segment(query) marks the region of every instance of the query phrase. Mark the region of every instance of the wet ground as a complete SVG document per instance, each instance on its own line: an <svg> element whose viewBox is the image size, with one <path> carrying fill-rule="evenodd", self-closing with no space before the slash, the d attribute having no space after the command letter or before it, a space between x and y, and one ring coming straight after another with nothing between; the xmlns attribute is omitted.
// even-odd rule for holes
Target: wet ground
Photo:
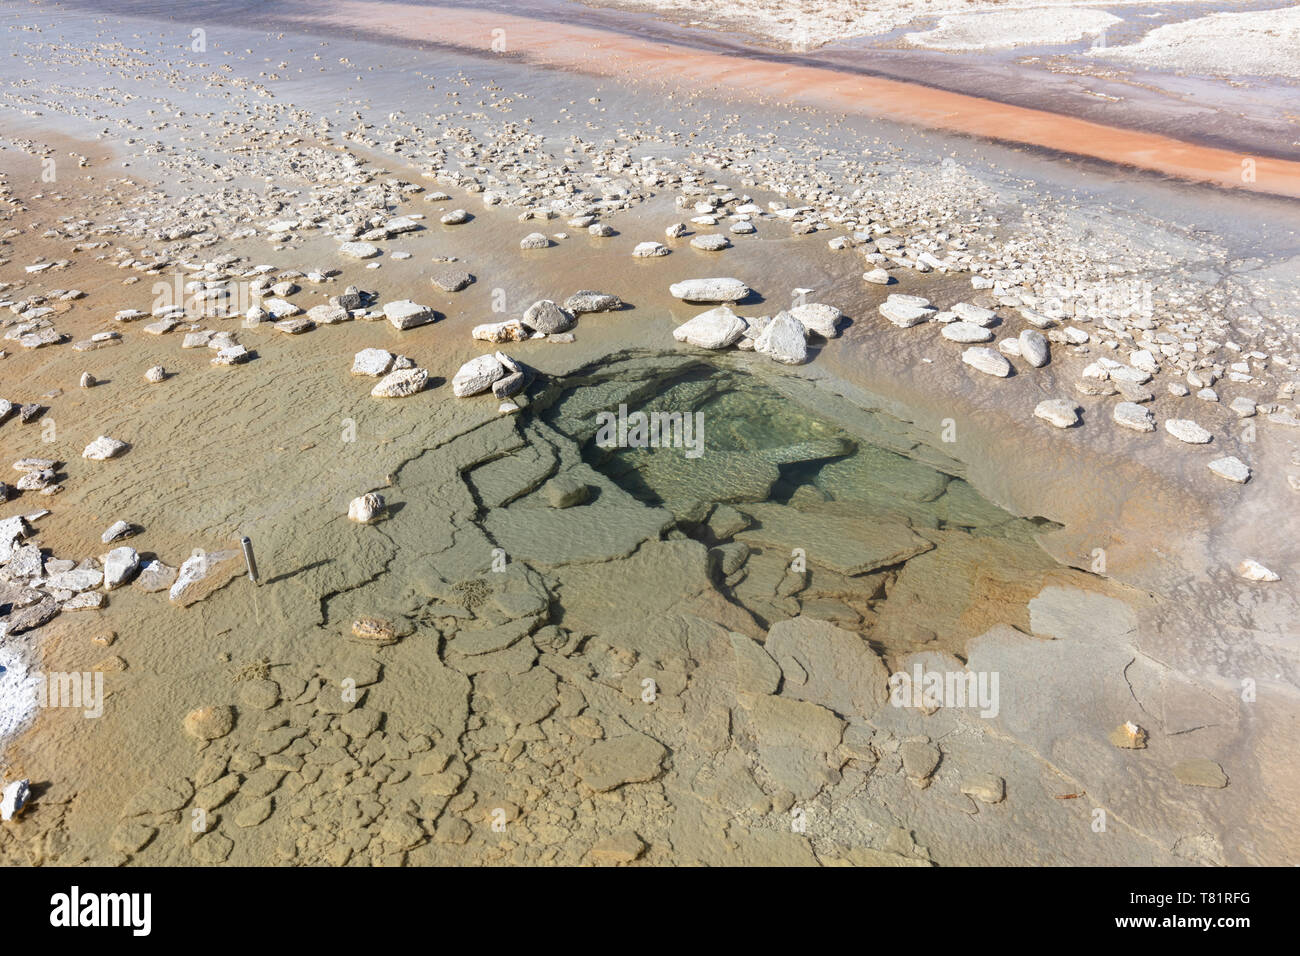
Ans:
<svg viewBox="0 0 1300 956"><path fill-rule="evenodd" d="M62 614L40 631L39 662L48 671L102 670L109 697L103 719L49 709L7 750L7 771L36 781L35 806L0 838L5 861L170 863L705 862L909 864L1278 862L1292 854L1296 778L1285 767L1294 699L1294 593L1253 590L1222 574L1225 556L1248 546L1287 555L1288 525L1258 519L1282 475L1266 468L1241 502L1168 449L1135 455L1119 436L1091 427L1046 441L1027 415L1049 386L1019 375L996 392L945 361L933 338L882 336L874 309L890 290L961 299L957 280L913 277L887 290L862 284L860 260L766 222L720 257L681 246L662 260L632 261L627 248L684 215L668 191L608 220L619 233L520 254L517 212L452 189L452 202L430 206L414 195L403 212L472 207L474 221L390 240L378 271L338 260L330 238L224 240L217 250L287 267L328 263L346 269L334 283L299 296L305 307L351 283L432 304L444 318L416 331L356 321L289 338L264 326L238 334L258 355L246 368L211 368L207 349L180 350L174 333L92 352L18 351L2 361L6 391L52 402L53 442L6 425L0 445L13 458L39 451L67 462L67 486L40 521L40 545L57 555L99 555L101 530L123 515L143 529L130 544L171 564L253 538L263 578L256 588L231 560L206 599L183 609L132 586L112 592L106 610ZM213 48L258 51L276 100L324 116L355 108L376 119L451 86L470 106L493 81L517 99L500 110L558 120L558 137L651 113L632 89L565 74L541 84L523 64L357 43L330 46L349 65L307 78L317 38L285 42L234 29ZM1080 170L969 143L960 157L974 180L1006 198L1071 195L1096 243L1145 222L1175 258L1211 231L1230 254L1277 266L1295 254L1294 213L1284 204ZM94 157L91 172L57 184L67 194L125 172L185 194L209 188L202 166L179 172L170 153L112 155L88 133L108 117L221 108L218 91L188 84L134 101L115 92L131 60L61 63L52 52L48 70L79 95L48 99L48 76L11 78L7 102L49 99L40 116L14 117L10 138L59 126L82 135L54 145ZM770 315L806 286L851 318L840 337L817 343L813 363L788 370L750 352L713 355L673 344L670 331L699 310L666 295L671 280L737 274L759 291L736 311ZM524 342L504 348L539 372L518 415L501 417L492 398L452 399L450 374L483 349L471 327L584 287L616 292L629 307L580 318L574 343ZM916 667L1001 677L998 708L892 707L887 676ZM600 448L595 411L699 413L706 455L691 459L684 448ZM74 272L89 301L66 310L58 327L79 340L148 298L116 269L86 258ZM356 350L377 345L409 356L433 374L432 388L407 400L380 402L347 369ZM144 21L89 23L61 14L72 43L99 33L169 50L179 40ZM902 157L958 148L959 143L848 123L824 131L827 144L895 134ZM8 154L13 183L30 195L25 227L64 214L39 188L36 159ZM760 109L737 119L700 105L661 115L684 130L703 114L742 137L786 118ZM454 254L479 280L459 294L430 291L430 259ZM1172 768L1195 757L1218 758L1232 781L1226 790L1183 785ZM200 744L182 728L189 711L234 707L230 732ZM88 464L79 455L90 430L132 442L121 461ZM155 135L187 158L237 168L221 146L191 148L179 125ZM365 527L344 518L350 499L371 490L385 495L387 515ZM1118 750L1105 736L1126 719L1153 731L1146 751ZM67 250L29 235L7 269ZM556 508L557 478L584 489L584 500ZM360 83L350 69L384 60L384 83ZM175 374L163 387L143 383L139 373L159 362ZM355 149L406 174L400 150ZM1243 676L1266 686L1251 708L1235 692ZM84 90L104 90L103 115L86 116ZM1090 828L1098 808L1113 817L1109 838ZM688 156L706 145L647 146ZM1124 224L1088 223L1126 207ZM84 369L103 384L77 390ZM3 513L33 510L26 495Z"/></svg>

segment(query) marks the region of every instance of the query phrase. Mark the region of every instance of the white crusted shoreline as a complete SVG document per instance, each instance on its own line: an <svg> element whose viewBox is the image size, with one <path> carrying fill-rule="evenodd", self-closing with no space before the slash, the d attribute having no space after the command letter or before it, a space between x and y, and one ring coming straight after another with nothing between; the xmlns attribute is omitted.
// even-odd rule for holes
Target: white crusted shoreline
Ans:
<svg viewBox="0 0 1300 956"><path fill-rule="evenodd" d="M1030 2L999 3L980 0L965 2L922 0L732 0L704 8L695 0L581 0L591 6L654 11L687 20L689 25L720 29L740 29L794 48L809 49L836 41L885 34L923 18L973 15L991 12L1011 15L1019 21L1017 25L1035 33L1041 25L1055 29L1062 20L1061 8L1086 8L1114 6L1102 0L1034 0ZM1139 0L1135 5L1164 6L1174 0ZM1044 15L1036 25L1030 11L1042 11ZM996 46L1012 46L1018 44L999 42Z"/></svg>
<svg viewBox="0 0 1300 956"><path fill-rule="evenodd" d="M943 17L932 30L905 34L906 41L916 46L945 51L974 51L1032 45L1048 45L1068 43L1103 34L1105 30L1122 23L1122 19L1102 10L1090 9L1053 10L1050 17L1027 16L1023 10L999 10L995 12L958 14Z"/></svg>
<svg viewBox="0 0 1300 956"><path fill-rule="evenodd" d="M1087 56L1120 61L1142 67L1214 75L1300 78L1300 7L1291 6L1278 9L1246 12L1217 13L1196 19L1160 26L1145 35L1139 42L1124 46L1089 50Z"/></svg>

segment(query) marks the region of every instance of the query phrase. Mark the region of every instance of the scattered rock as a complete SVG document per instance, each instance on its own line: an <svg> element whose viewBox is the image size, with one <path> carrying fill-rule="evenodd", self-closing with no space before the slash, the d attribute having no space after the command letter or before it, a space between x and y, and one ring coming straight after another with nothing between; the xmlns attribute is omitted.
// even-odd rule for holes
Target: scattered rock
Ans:
<svg viewBox="0 0 1300 956"><path fill-rule="evenodd" d="M1005 796L1005 782L1004 778L988 773L978 773L964 779L960 788L961 792L983 803L993 805L1001 802Z"/></svg>
<svg viewBox="0 0 1300 956"><path fill-rule="evenodd" d="M1184 785L1216 789L1225 788L1228 784L1228 779L1221 766L1208 758L1192 758L1178 762L1173 769L1175 778Z"/></svg>
<svg viewBox="0 0 1300 956"><path fill-rule="evenodd" d="M688 302L721 303L734 303L747 297L751 291L749 287L736 278L706 278L688 280L672 284L669 290L674 297Z"/></svg>
<svg viewBox="0 0 1300 956"><path fill-rule="evenodd" d="M453 378L452 386L455 397L468 397L487 391L494 382L506 374L505 366L493 355L482 355L462 365Z"/></svg>
<svg viewBox="0 0 1300 956"><path fill-rule="evenodd" d="M989 329L970 323L962 321L956 321L944 326L941 331L943 337L952 341L964 344L978 343L991 341L994 337L994 333Z"/></svg>
<svg viewBox="0 0 1300 956"><path fill-rule="evenodd" d="M844 314L836 307L821 303L806 303L789 309L788 314L803 326L807 331L828 339L837 337L839 333L838 325Z"/></svg>
<svg viewBox="0 0 1300 956"><path fill-rule="evenodd" d="M384 511L385 503L384 498L379 494L372 492L356 498L351 501L348 509L347 516L350 520L361 523L370 523L377 519Z"/></svg>
<svg viewBox="0 0 1300 956"><path fill-rule="evenodd" d="M524 325L540 333L547 334L558 333L566 331L574 325L574 317L563 310L552 300L539 300L531 305L525 312L522 319Z"/></svg>
<svg viewBox="0 0 1300 956"><path fill-rule="evenodd" d="M0 794L0 821L10 821L23 810L30 796L30 781L26 778L6 784Z"/></svg>
<svg viewBox="0 0 1300 956"><path fill-rule="evenodd" d="M729 247L731 244L725 235L718 234L707 234L694 237L690 241L690 245L694 248L704 251L720 251Z"/></svg>
<svg viewBox="0 0 1300 956"><path fill-rule="evenodd" d="M410 300L400 300L385 304L384 309L385 316L394 328L403 331L418 327L435 321L437 314L432 308L418 304Z"/></svg>
<svg viewBox="0 0 1300 956"><path fill-rule="evenodd" d="M1253 559L1245 559L1237 565L1237 574L1247 580L1258 582L1275 582L1280 580L1280 576Z"/></svg>
<svg viewBox="0 0 1300 956"><path fill-rule="evenodd" d="M101 542L107 544L119 539L130 536L134 534L134 530L128 522L120 520L111 525L101 536Z"/></svg>
<svg viewBox="0 0 1300 956"><path fill-rule="evenodd" d="M1141 432L1153 432L1155 428L1155 418L1152 412L1138 404L1130 402L1119 402L1114 408L1112 413L1113 421L1117 424L1130 429Z"/></svg>
<svg viewBox="0 0 1300 956"><path fill-rule="evenodd" d="M1131 720L1115 728L1109 735L1108 739L1115 747L1123 749L1143 749L1147 746L1148 735L1146 731Z"/></svg>
<svg viewBox="0 0 1300 956"><path fill-rule="evenodd" d="M139 558L137 552L129 547L118 547L103 556L103 582L106 590L111 590L118 587L127 582L139 567Z"/></svg>
<svg viewBox="0 0 1300 956"><path fill-rule="evenodd" d="M476 326L470 331L473 339L498 344L523 341L532 338L533 332L518 319L511 319L500 322L484 324Z"/></svg>
<svg viewBox="0 0 1300 956"><path fill-rule="evenodd" d="M589 290L583 290L575 293L565 300L562 308L573 314L597 313L622 309L623 304L620 298L615 295Z"/></svg>
<svg viewBox="0 0 1300 956"><path fill-rule="evenodd" d="M367 348L356 353L350 374L377 377L387 374L393 364L395 356L391 353L385 350L377 348Z"/></svg>
<svg viewBox="0 0 1300 956"><path fill-rule="evenodd" d="M739 341L747 327L745 320L736 315L728 306L722 305L698 315L674 329L673 336L676 341L707 349L719 349L728 347Z"/></svg>
<svg viewBox="0 0 1300 956"><path fill-rule="evenodd" d="M382 646L395 643L399 638L393 623L383 619L374 617L363 617L353 621L351 627L351 636L357 642L374 646Z"/></svg>
<svg viewBox="0 0 1300 956"><path fill-rule="evenodd" d="M912 782L923 789L929 785L929 779L938 765L941 757L940 750L931 743L924 741L906 741L900 745L899 751L904 771Z"/></svg>
<svg viewBox="0 0 1300 956"><path fill-rule="evenodd" d="M1230 481L1243 484L1249 481L1251 477L1251 470L1247 465L1234 456L1229 456L1209 462L1208 468L1217 475Z"/></svg>
<svg viewBox="0 0 1300 956"><path fill-rule="evenodd" d="M1079 406L1070 400L1062 399L1049 399L1041 402L1035 407L1034 416L1046 421L1058 428L1069 428L1079 423Z"/></svg>
<svg viewBox="0 0 1300 956"><path fill-rule="evenodd" d="M1167 432L1174 437L1184 442L1194 444L1205 444L1212 440L1212 434L1191 420L1173 419L1166 419L1164 424Z"/></svg>
<svg viewBox="0 0 1300 956"><path fill-rule="evenodd" d="M562 509L585 503L589 495L590 489L587 484L571 476L562 475L552 479L543 486L542 492L551 507Z"/></svg>
<svg viewBox="0 0 1300 956"><path fill-rule="evenodd" d="M465 270L446 267L435 270L431 276L431 282L434 286L442 291L451 293L461 291L467 287L474 281L474 277Z"/></svg>
<svg viewBox="0 0 1300 956"><path fill-rule="evenodd" d="M212 552L199 551L183 562L169 591L169 600L181 606L188 606L204 598L227 583L238 573L242 564L242 553L232 550L221 550Z"/></svg>
<svg viewBox="0 0 1300 956"><path fill-rule="evenodd" d="M99 436L83 450L83 457L92 460L102 461L113 458L123 453L128 447L127 443L105 436Z"/></svg>
<svg viewBox="0 0 1300 956"><path fill-rule="evenodd" d="M601 838L587 852L593 862L614 864L629 863L639 858L646 848L645 843L635 833L626 832Z"/></svg>
<svg viewBox="0 0 1300 956"><path fill-rule="evenodd" d="M363 259L369 259L380 255L380 249L372 243L364 242L345 242L338 249L339 254L350 258Z"/></svg>
<svg viewBox="0 0 1300 956"><path fill-rule="evenodd" d="M1033 367L1045 367L1050 360L1050 347L1047 339L1042 333L1032 329L1021 330L1018 341L1020 355Z"/></svg>
<svg viewBox="0 0 1300 956"><path fill-rule="evenodd" d="M186 715L183 722L185 732L190 736L202 741L211 741L225 736L230 733L234 725L234 709L227 705L217 705L197 708Z"/></svg>
<svg viewBox="0 0 1300 956"><path fill-rule="evenodd" d="M408 397L423 391L429 378L427 371L419 367L401 369L391 372L379 381L371 390L371 396L378 398L395 398Z"/></svg>
<svg viewBox="0 0 1300 956"><path fill-rule="evenodd" d="M900 294L892 294L879 307L880 314L898 328L909 328L930 320L937 312L926 299L916 296Z"/></svg>
<svg viewBox="0 0 1300 956"><path fill-rule="evenodd" d="M1012 367L1009 361L995 350L986 347L972 346L964 351L962 355L962 361L979 371L998 377L1005 377L1011 374Z"/></svg>
<svg viewBox="0 0 1300 956"><path fill-rule="evenodd" d="M668 753L664 746L649 736L637 732L593 743L579 756L575 768L576 775L594 791L605 792L627 784L653 780L662 773L662 764Z"/></svg>
<svg viewBox="0 0 1300 956"><path fill-rule="evenodd" d="M147 560L142 563L134 582L134 586L147 593L153 593L170 589L177 577L177 569L169 566L158 560Z"/></svg>
<svg viewBox="0 0 1300 956"><path fill-rule="evenodd" d="M768 356L780 363L791 365L804 364L808 358L805 326L795 319L790 312L782 311L767 324L754 343L755 350Z"/></svg>

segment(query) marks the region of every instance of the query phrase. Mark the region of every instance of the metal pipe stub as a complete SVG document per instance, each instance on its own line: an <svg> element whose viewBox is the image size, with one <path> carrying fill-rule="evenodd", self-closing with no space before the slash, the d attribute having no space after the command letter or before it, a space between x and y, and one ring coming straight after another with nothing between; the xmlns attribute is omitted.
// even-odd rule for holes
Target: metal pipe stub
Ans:
<svg viewBox="0 0 1300 956"><path fill-rule="evenodd" d="M256 561L254 555L252 543L250 537L244 536L241 540L242 549L248 571L249 579L256 585L260 585Z"/></svg>

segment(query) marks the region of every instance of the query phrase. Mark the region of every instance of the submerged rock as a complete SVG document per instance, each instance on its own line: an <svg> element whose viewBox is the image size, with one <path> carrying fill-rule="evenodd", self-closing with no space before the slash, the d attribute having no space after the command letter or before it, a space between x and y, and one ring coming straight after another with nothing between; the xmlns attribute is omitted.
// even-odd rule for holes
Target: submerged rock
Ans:
<svg viewBox="0 0 1300 956"><path fill-rule="evenodd" d="M979 773L963 778L960 789L962 793L986 804L998 804L1005 798L1005 781L1002 777L989 773Z"/></svg>
<svg viewBox="0 0 1300 956"><path fill-rule="evenodd" d="M805 616L800 616L774 624L768 632L764 648L781 667L787 678L784 696L821 705L838 714L851 714L866 720L889 701L889 670L873 649L855 633L839 628L828 622ZM790 665L797 664L797 673Z"/></svg>

